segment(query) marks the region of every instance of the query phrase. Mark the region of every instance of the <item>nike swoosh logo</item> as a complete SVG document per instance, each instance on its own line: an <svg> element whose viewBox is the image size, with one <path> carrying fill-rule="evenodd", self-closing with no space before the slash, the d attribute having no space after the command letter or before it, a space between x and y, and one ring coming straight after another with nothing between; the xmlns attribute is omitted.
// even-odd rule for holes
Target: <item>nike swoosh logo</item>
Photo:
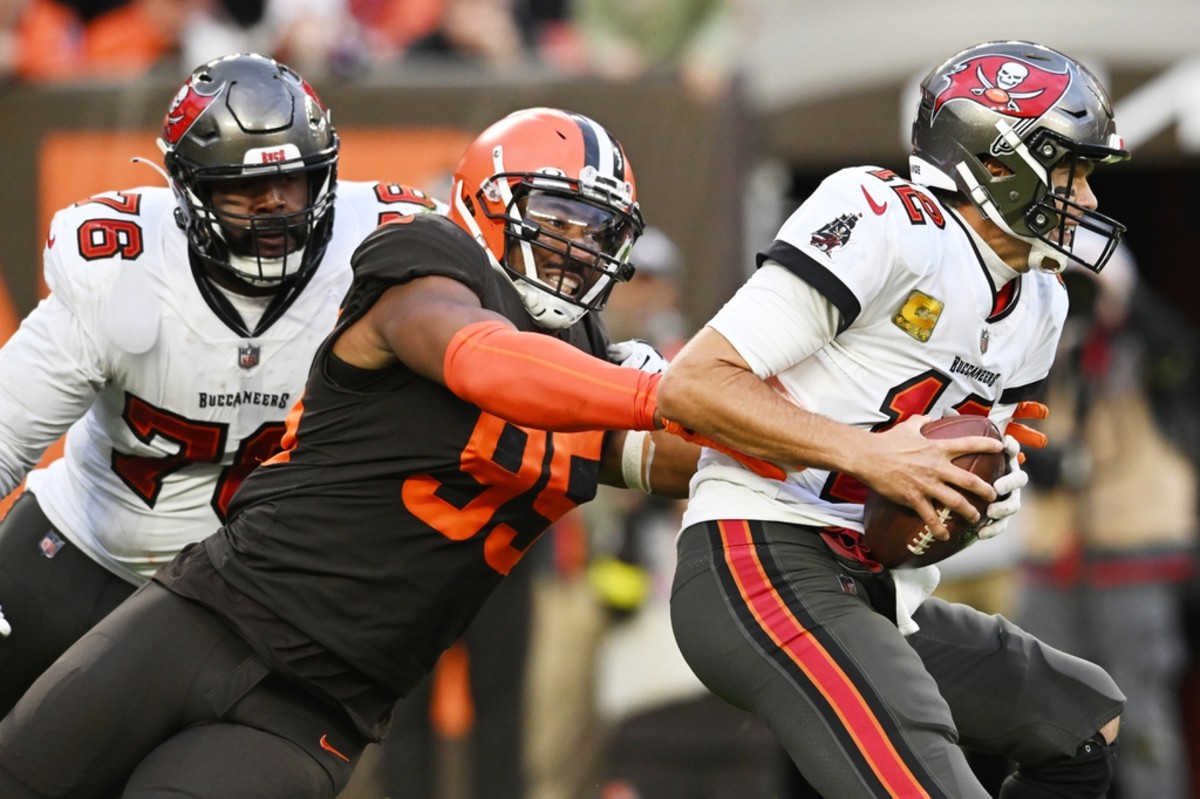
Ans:
<svg viewBox="0 0 1200 799"><path fill-rule="evenodd" d="M877 203L867 191L865 186L860 186L861 190L869 205L873 213L877 215L883 215L887 208L887 203L886 201L881 204Z"/></svg>
<svg viewBox="0 0 1200 799"><path fill-rule="evenodd" d="M348 763L350 762L350 758L346 756L329 743L327 735L322 735L319 743L321 748L333 754L344 761Z"/></svg>

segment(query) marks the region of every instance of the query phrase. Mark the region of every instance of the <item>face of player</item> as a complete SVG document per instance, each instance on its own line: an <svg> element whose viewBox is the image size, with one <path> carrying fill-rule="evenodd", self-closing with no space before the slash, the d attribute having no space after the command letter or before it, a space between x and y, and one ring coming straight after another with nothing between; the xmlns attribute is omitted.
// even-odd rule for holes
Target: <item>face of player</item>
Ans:
<svg viewBox="0 0 1200 799"><path fill-rule="evenodd" d="M240 255L268 259L279 258L304 246L307 230L305 210L308 204L308 179L306 173L298 171L264 176L217 181L213 183L210 203L231 250Z"/></svg>
<svg viewBox="0 0 1200 799"><path fill-rule="evenodd" d="M1055 202L1055 210L1060 214L1061 226L1051 229L1046 235L1047 239L1063 245L1069 250L1073 244L1077 222L1081 211L1094 212L1098 206L1098 201L1090 185L1090 178L1096 163L1085 159L1067 157L1051 169L1049 175L1051 195L1063 198L1063 202ZM1030 268L1029 257L1034 244L1028 239L1006 234L999 227L990 226L990 234L984 235L993 250L1017 272L1026 272ZM995 175L1011 174L1006 166L995 160L988 160L985 165ZM1053 262L1047 260L1047 271L1055 271ZM978 226L977 231L984 233Z"/></svg>
<svg viewBox="0 0 1200 799"><path fill-rule="evenodd" d="M1050 180L1052 192L1089 212L1097 210L1098 201L1090 186L1089 179L1096 164L1090 160L1066 158L1051 171ZM1056 209L1068 216L1066 227L1061 235L1057 232L1052 235L1058 242L1069 247L1073 243L1075 224L1071 219L1074 215L1069 206L1060 204ZM1065 237L1070 240L1061 241Z"/></svg>
<svg viewBox="0 0 1200 799"><path fill-rule="evenodd" d="M534 191L518 201L518 209L525 220L536 225L539 231L532 250L539 279L560 294L575 299L582 297L602 275L605 267L598 254L620 259L631 245L633 238L633 225L625 218L613 211L570 197ZM519 247L512 246L509 253L510 262L514 267L523 256Z"/></svg>

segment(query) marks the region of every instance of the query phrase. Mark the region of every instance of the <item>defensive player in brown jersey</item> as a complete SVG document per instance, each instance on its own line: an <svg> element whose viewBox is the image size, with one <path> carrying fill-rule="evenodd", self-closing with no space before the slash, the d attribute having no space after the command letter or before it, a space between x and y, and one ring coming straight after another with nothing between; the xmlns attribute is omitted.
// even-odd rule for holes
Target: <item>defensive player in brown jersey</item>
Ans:
<svg viewBox="0 0 1200 799"><path fill-rule="evenodd" d="M505 117L474 140L456 169L450 215L399 218L370 234L353 257L355 275L337 326L317 351L303 397L290 414L283 451L250 476L233 501L227 526L183 552L45 673L0 725L0 795L10 798L51 796L332 797L342 790L364 745L385 735L391 706L421 679L539 534L568 510L592 498L600 482L684 497L699 448L662 432L655 406L658 369L615 366L608 357L643 366L648 352L613 351L597 315L613 286L633 274L628 254L642 227L633 175L620 144L594 120L552 109L530 109Z"/></svg>

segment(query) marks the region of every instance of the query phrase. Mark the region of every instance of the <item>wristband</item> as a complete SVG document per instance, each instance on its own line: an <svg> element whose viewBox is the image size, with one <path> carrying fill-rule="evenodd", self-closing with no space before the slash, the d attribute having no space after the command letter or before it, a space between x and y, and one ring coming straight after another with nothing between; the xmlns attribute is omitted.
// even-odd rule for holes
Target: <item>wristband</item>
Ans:
<svg viewBox="0 0 1200 799"><path fill-rule="evenodd" d="M648 431L627 431L625 438L621 458L622 475L627 487L648 493L652 493L650 477L655 448L654 441Z"/></svg>

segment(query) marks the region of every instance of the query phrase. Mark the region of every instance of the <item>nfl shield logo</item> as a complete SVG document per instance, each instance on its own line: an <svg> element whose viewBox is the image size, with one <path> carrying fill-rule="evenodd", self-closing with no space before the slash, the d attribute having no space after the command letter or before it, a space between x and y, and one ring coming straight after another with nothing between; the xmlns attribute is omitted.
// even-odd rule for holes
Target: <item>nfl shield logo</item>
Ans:
<svg viewBox="0 0 1200 799"><path fill-rule="evenodd" d="M39 548L42 554L47 558L54 558L64 546L65 542L53 528L39 541Z"/></svg>
<svg viewBox="0 0 1200 799"><path fill-rule="evenodd" d="M985 354L988 350L990 336L989 329L985 327L981 330L979 344L981 354Z"/></svg>
<svg viewBox="0 0 1200 799"><path fill-rule="evenodd" d="M250 369L259 364L260 348L252 343L247 343L238 347L238 366L244 369Z"/></svg>

